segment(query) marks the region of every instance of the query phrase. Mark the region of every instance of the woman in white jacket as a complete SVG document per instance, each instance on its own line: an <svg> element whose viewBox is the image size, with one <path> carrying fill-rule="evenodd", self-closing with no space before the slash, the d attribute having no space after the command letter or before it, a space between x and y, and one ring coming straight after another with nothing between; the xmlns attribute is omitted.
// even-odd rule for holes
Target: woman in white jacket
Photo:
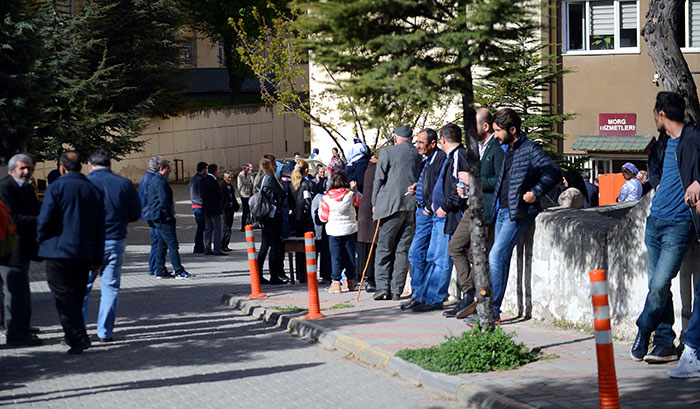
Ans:
<svg viewBox="0 0 700 409"><path fill-rule="evenodd" d="M344 171L337 171L332 175L329 191L322 197L318 213L319 219L326 223L325 227L328 234L332 265L332 282L328 292L335 294L341 293L341 274L344 268L346 272L348 290L354 291L355 254L357 233L358 227L357 223L356 208L360 206L361 195L356 189L356 182L349 183L347 176Z"/></svg>

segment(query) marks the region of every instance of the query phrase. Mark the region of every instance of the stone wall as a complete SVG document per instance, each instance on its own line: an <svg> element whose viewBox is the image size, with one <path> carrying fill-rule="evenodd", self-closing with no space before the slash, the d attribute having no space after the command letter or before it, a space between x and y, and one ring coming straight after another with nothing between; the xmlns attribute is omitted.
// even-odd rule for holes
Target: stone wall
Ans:
<svg viewBox="0 0 700 409"><path fill-rule="evenodd" d="M645 220L648 215L653 192L638 201L580 210L552 208L538 215L534 226L523 239L514 253L503 307L505 311L547 320L560 320L588 326L592 326L592 309L589 292L589 271L595 269L608 270L609 296L612 313L612 322L614 334L619 337L629 339L636 334L635 322L643 307L647 291L646 250L644 243ZM682 267L681 279L674 279L672 288L676 321L674 328L680 336L682 323L681 316L689 317L692 289L691 274L699 269L700 252L696 245L689 253ZM682 314L680 281L683 281L684 306Z"/></svg>

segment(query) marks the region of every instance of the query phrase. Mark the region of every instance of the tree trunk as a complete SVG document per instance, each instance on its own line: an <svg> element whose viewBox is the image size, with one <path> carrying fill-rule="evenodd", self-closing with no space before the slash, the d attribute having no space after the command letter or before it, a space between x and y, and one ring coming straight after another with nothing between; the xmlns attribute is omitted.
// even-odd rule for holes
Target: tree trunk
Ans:
<svg viewBox="0 0 700 409"><path fill-rule="evenodd" d="M472 82L471 67L467 67L464 72L465 82L462 92L463 119L465 134L465 141L467 153L467 161L470 178L468 205L468 216L470 220L470 245L474 282L476 290L478 319L482 330L492 330L494 326L494 305L489 270L486 231L484 216L480 162L478 150L478 137L476 127L476 112L473 107L474 97Z"/></svg>
<svg viewBox="0 0 700 409"><path fill-rule="evenodd" d="M235 64L242 64L236 53L233 49L233 45L228 39L224 38L223 40L223 44L225 60L225 67L226 65L229 81L229 87L231 91L230 100L232 104L237 102L241 93L242 80L239 74L242 71Z"/></svg>
<svg viewBox="0 0 700 409"><path fill-rule="evenodd" d="M651 0L642 32L651 58L663 84L664 90L678 93L683 96L686 101L686 121L693 124L700 124L700 103L698 99L697 89L688 66L675 39L675 34L678 28L679 22L678 16L683 12L685 0Z"/></svg>

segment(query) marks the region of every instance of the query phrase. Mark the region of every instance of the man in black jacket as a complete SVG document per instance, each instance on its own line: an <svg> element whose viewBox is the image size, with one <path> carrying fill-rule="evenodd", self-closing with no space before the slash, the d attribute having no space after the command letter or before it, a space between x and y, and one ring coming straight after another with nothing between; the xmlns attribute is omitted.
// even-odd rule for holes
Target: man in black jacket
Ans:
<svg viewBox="0 0 700 409"><path fill-rule="evenodd" d="M700 198L700 174L697 169L700 156L700 132L692 125L684 124L685 101L679 94L660 91L657 95L654 111L654 117L660 136L649 156L649 180L658 193L654 196L646 223L644 239L647 251L648 292L642 312L636 322L638 332L630 354L633 360L653 363L672 361L678 359L674 344L675 334L672 328L674 321L672 295L670 288L672 279L677 275L681 263L688 249L698 237L698 216L689 205L695 206ZM652 331L654 348L649 352L649 342ZM695 349L700 345L689 345Z"/></svg>
<svg viewBox="0 0 700 409"><path fill-rule="evenodd" d="M204 241L205 255L227 255L221 249L221 216L223 212L222 205L222 194L221 189L217 181L218 169L217 164L208 164L208 174L202 180L200 185L202 201L202 208L205 221Z"/></svg>
<svg viewBox="0 0 700 409"><path fill-rule="evenodd" d="M232 251L228 247L230 240L232 226L234 213L239 210L240 206L236 198L235 189L232 183L233 176L231 172L228 171L224 172L220 186L222 196L223 212L223 231L221 243L221 251Z"/></svg>
<svg viewBox="0 0 700 409"><path fill-rule="evenodd" d="M420 175L417 183L409 186L408 193L416 196L415 232L409 250L408 257L411 268L411 285L414 295L406 302L401 304L401 309L405 310L413 307L418 304L417 296L422 293L422 289L425 282L425 273L427 262L427 255L433 224L432 196L433 190L442 170L445 158L445 153L437 147L438 135L436 131L430 128L422 129L417 135L416 144L417 151L423 158Z"/></svg>
<svg viewBox="0 0 700 409"><path fill-rule="evenodd" d="M452 262L449 256L448 247L450 239L461 219L461 213L466 205L466 199L461 197L457 193L458 173L467 171L466 151L462 144L462 131L456 124L447 124L440 130L441 148L446 155L442 169L433 189L431 208L434 212L432 229L426 261L425 280L420 294L413 294L417 304L410 308L414 312L424 312L442 308L443 302L447 294L452 268Z"/></svg>
<svg viewBox="0 0 700 409"><path fill-rule="evenodd" d="M519 240L532 224L541 208L537 199L554 187L562 178L559 167L547 156L539 145L529 140L521 131L521 119L515 111L507 107L495 113L493 126L496 137L500 144L509 146L497 181L492 206L495 217L495 235L493 245L489 254L489 267L494 300L494 310L496 322L500 322L500 309L505 292L513 249Z"/></svg>
<svg viewBox="0 0 700 409"><path fill-rule="evenodd" d="M4 321L0 323L5 325L7 344L19 346L41 345L42 341L37 336L33 334L30 326L31 316L31 299L28 275L30 260L36 258L37 253L36 236L36 223L40 205L33 188L30 183L35 164L34 160L31 156L24 154L16 154L8 162L9 175L0 180L0 199L10 210L17 228L18 242L12 253L6 259L0 259L0 274L2 278L2 289L4 293L4 305L0 307L4 309Z"/></svg>

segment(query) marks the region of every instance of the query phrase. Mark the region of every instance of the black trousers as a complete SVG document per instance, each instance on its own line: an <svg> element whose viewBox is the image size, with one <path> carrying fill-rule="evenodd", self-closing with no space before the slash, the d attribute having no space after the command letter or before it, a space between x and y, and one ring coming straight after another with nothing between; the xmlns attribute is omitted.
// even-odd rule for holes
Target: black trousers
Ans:
<svg viewBox="0 0 700 409"><path fill-rule="evenodd" d="M58 259L47 259L46 262L47 281L54 298L60 322L63 328L66 343L70 346L78 345L89 341L85 327L82 310L90 268L90 262L80 260Z"/></svg>
<svg viewBox="0 0 700 409"><path fill-rule="evenodd" d="M222 237L221 242L221 248L227 248L230 242L231 233L234 214L235 213L233 209L225 209L223 215Z"/></svg>
<svg viewBox="0 0 700 409"><path fill-rule="evenodd" d="M361 280L363 271L367 262L369 256L369 263L365 272L365 282L375 283L374 273L375 255L375 251L373 250L371 256L369 254L371 243L357 242L357 260L355 264L355 272L357 281Z"/></svg>
<svg viewBox="0 0 700 409"><path fill-rule="evenodd" d="M7 338L22 338L30 335L31 305L31 299L28 275L29 263L28 260L23 266L0 266L0 275L2 279L2 291L4 296L3 307L4 317L0 324L4 323L7 333Z"/></svg>
<svg viewBox="0 0 700 409"><path fill-rule="evenodd" d="M265 221L262 231L261 243L257 259L259 271L262 278L263 265L269 250L269 262L268 267L270 274L270 278L280 277L284 276L284 270L283 266L284 260L284 246L282 240L282 222L281 215L276 215L273 219Z"/></svg>
<svg viewBox="0 0 700 409"><path fill-rule="evenodd" d="M245 226L249 224L250 224L250 219L249 221L250 213L249 202L249 198L247 198L241 197L241 206L242 210L241 221L241 231L243 231Z"/></svg>
<svg viewBox="0 0 700 409"><path fill-rule="evenodd" d="M321 240L317 241L318 247L317 251L320 255L319 266L319 276L324 279L330 282L332 274L332 262L329 245L329 239L324 226L322 232L322 236Z"/></svg>

